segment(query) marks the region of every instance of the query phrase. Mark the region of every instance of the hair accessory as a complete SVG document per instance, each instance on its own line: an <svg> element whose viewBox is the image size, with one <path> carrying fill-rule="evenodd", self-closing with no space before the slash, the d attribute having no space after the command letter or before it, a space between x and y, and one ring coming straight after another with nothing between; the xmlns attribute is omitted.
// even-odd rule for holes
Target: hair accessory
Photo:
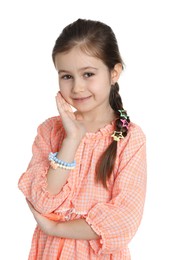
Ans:
<svg viewBox="0 0 172 260"><path fill-rule="evenodd" d="M114 141L117 141L118 143L119 140L124 138L124 137L121 131L114 131L114 133L110 136L113 137Z"/></svg>
<svg viewBox="0 0 172 260"><path fill-rule="evenodd" d="M128 119L127 113L126 110L118 110L119 114L120 112L120 117L127 119Z"/></svg>
<svg viewBox="0 0 172 260"><path fill-rule="evenodd" d="M129 125L128 121L125 119L120 119L120 120L122 123L122 127L126 127L128 130L128 125Z"/></svg>
<svg viewBox="0 0 172 260"><path fill-rule="evenodd" d="M50 164L53 169L57 169L58 167L61 168L71 170L75 168L76 164L76 162L74 161L71 163L65 162L57 158L57 156L58 152L54 153L50 152L50 153L48 157L48 158L50 162Z"/></svg>

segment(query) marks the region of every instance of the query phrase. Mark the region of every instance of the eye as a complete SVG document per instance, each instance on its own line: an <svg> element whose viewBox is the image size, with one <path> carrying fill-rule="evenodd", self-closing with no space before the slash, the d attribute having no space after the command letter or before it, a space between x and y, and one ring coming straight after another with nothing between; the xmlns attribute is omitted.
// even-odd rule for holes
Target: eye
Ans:
<svg viewBox="0 0 172 260"><path fill-rule="evenodd" d="M94 74L95 73L87 72L85 74L84 72L84 77L88 78L93 76Z"/></svg>
<svg viewBox="0 0 172 260"><path fill-rule="evenodd" d="M68 74L61 76L61 79L68 80L72 78L72 76L70 75L66 75Z"/></svg>

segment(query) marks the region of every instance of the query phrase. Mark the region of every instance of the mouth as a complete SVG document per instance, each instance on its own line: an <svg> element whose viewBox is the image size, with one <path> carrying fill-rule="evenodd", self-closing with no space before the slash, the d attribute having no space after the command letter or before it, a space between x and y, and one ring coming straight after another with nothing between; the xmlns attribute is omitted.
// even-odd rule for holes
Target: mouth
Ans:
<svg viewBox="0 0 172 260"><path fill-rule="evenodd" d="M76 102L82 102L86 101L92 97L90 96L86 97L82 97L74 98L72 99Z"/></svg>

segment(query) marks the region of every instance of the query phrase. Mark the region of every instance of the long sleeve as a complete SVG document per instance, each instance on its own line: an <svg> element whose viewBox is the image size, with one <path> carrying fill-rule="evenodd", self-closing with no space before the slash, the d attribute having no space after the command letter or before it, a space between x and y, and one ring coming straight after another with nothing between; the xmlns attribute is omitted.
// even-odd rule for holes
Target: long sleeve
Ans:
<svg viewBox="0 0 172 260"><path fill-rule="evenodd" d="M118 171L115 176L113 191L111 200L107 203L99 203L93 206L86 217L86 221L90 224L95 232L101 236L101 240L91 240L90 244L96 254L108 254L118 252L127 246L135 234L140 224L142 218L145 200L146 188L146 143L145 136L140 128L137 127L130 132L127 143L124 147L118 147L119 152L117 155L116 163L118 166Z"/></svg>
<svg viewBox="0 0 172 260"><path fill-rule="evenodd" d="M62 129L62 125L58 116L56 121L52 118L47 120L38 127L37 131L37 135L35 139L32 147L32 151L33 155L31 160L26 171L22 175L19 180L18 185L19 189L22 191L25 196L39 212L43 214L47 214L52 212L60 206L62 202L66 199L70 191L70 187L66 184L63 188L59 194L55 195L50 194L46 189L47 185L47 177L46 177L49 166L48 155L54 148L51 142L51 137L54 131L54 137L53 135L54 140L57 140L57 144L56 147L58 147L62 141L64 135ZM54 125L54 120L56 123Z"/></svg>

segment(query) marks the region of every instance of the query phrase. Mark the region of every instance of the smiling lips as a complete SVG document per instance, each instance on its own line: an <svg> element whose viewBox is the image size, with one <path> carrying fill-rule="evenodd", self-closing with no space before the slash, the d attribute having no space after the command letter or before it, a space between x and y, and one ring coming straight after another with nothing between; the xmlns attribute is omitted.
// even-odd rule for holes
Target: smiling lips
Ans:
<svg viewBox="0 0 172 260"><path fill-rule="evenodd" d="M89 97L84 97L74 98L72 99L76 102L83 102L88 100L91 96L87 96Z"/></svg>

